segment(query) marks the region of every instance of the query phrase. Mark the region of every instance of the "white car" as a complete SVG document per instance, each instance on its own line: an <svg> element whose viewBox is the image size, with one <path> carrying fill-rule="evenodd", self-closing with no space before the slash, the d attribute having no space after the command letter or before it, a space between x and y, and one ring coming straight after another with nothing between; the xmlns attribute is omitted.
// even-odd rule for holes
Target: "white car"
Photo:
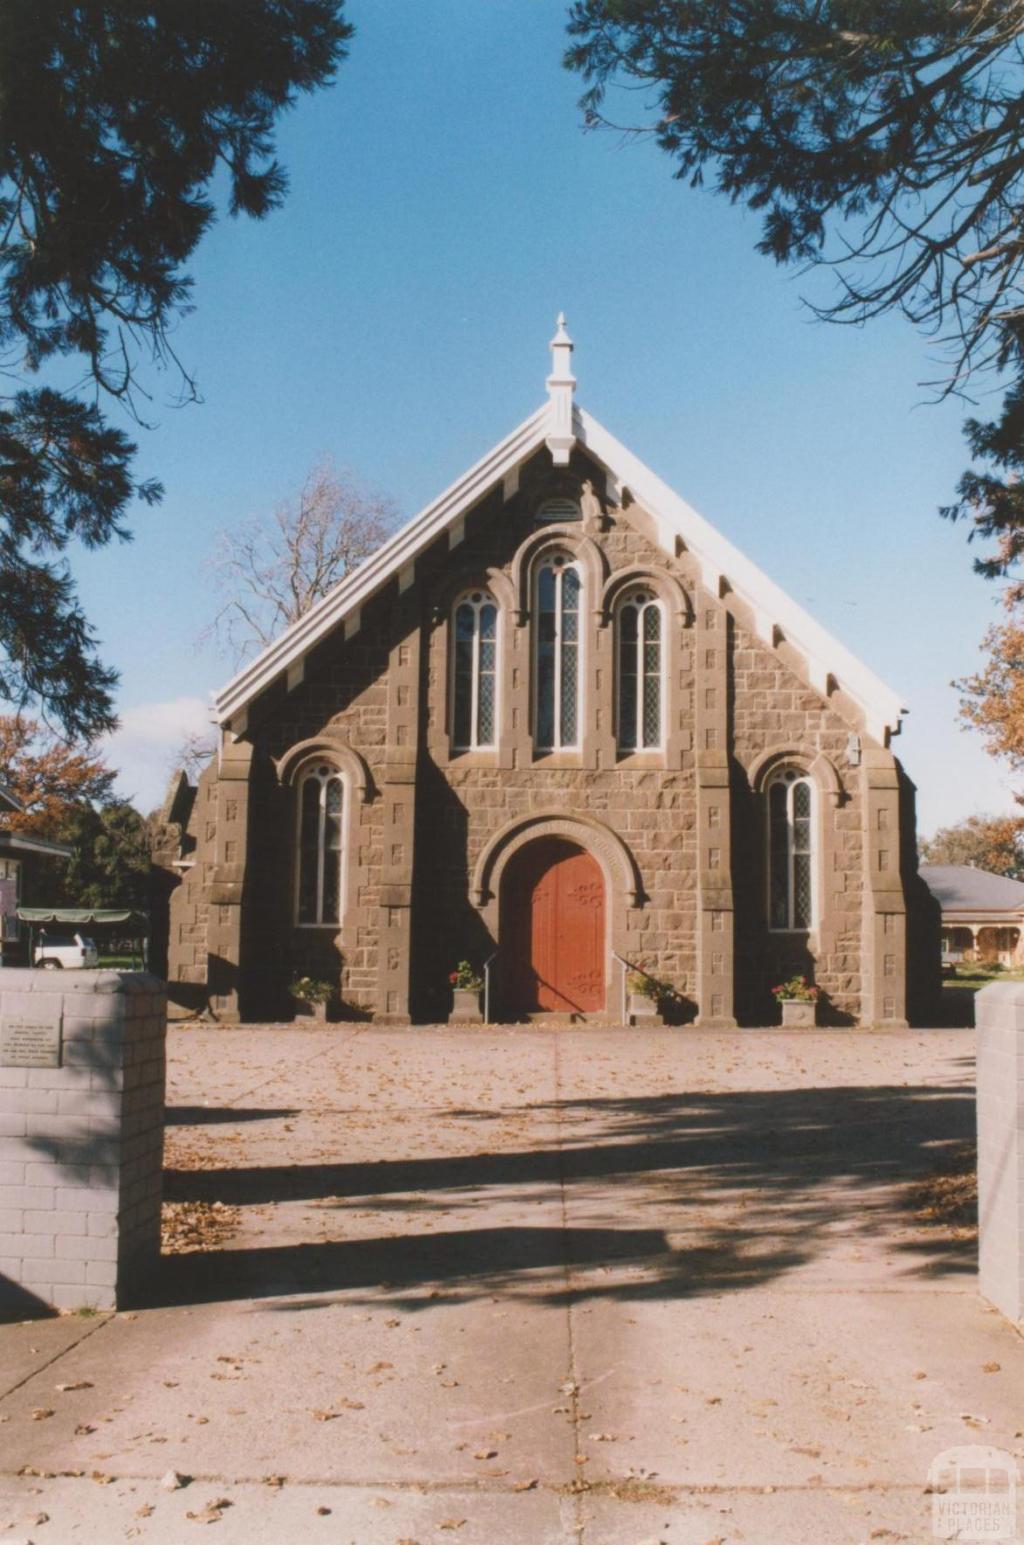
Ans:
<svg viewBox="0 0 1024 1545"><path fill-rule="evenodd" d="M94 941L79 934L52 934L44 932L35 946L34 953L34 966L49 969L68 969L93 968L98 965L99 954Z"/></svg>

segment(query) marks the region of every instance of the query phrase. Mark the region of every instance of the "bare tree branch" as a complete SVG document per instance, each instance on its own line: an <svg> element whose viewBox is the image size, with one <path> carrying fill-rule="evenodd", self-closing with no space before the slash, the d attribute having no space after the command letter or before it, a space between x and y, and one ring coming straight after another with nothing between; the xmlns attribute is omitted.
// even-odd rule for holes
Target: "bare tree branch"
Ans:
<svg viewBox="0 0 1024 1545"><path fill-rule="evenodd" d="M225 603L202 636L213 639L239 665L289 627L382 544L397 523L398 509L388 496L359 484L352 473L324 459L309 474L296 501L281 503L269 517L251 519L239 527L221 532L209 564Z"/></svg>

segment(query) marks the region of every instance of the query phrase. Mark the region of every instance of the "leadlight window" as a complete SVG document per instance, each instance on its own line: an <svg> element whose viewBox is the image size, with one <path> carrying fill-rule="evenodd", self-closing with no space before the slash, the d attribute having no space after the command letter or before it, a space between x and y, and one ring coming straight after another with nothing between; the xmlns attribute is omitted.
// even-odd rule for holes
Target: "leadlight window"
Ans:
<svg viewBox="0 0 1024 1545"><path fill-rule="evenodd" d="M769 904L771 929L779 931L809 930L814 924L815 896L814 864L815 860L815 800L812 780L795 769L787 769L776 775L767 789L769 820Z"/></svg>
<svg viewBox="0 0 1024 1545"><path fill-rule="evenodd" d="M464 751L494 747L496 740L497 670L497 606L489 594L483 590L473 592L459 600L454 610L453 645L452 739L453 749Z"/></svg>
<svg viewBox="0 0 1024 1545"><path fill-rule="evenodd" d="M297 839L297 922L305 926L338 925L341 920L344 793L343 778L336 768L326 763L313 765L302 777L297 788L299 813Z"/></svg>
<svg viewBox="0 0 1024 1545"><path fill-rule="evenodd" d="M618 740L620 749L630 751L660 748L662 741L663 656L662 608L651 591L641 590L631 594L618 610Z"/></svg>
<svg viewBox="0 0 1024 1545"><path fill-rule="evenodd" d="M543 751L577 749L579 742L579 711L581 578L570 557L563 553L557 553L544 560L536 574L535 680L536 684L536 746Z"/></svg>

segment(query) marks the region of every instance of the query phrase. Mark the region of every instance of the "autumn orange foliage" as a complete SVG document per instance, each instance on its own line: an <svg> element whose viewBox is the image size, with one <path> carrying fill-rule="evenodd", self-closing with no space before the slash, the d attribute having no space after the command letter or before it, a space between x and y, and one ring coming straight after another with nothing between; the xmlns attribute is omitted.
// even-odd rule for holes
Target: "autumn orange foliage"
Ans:
<svg viewBox="0 0 1024 1545"><path fill-rule="evenodd" d="M34 720L15 715L0 715L0 779L24 808L21 812L9 812L0 816L0 824L5 829L52 839L58 838L69 807L104 804L111 799L115 772L106 766L100 755L90 749L75 749Z"/></svg>

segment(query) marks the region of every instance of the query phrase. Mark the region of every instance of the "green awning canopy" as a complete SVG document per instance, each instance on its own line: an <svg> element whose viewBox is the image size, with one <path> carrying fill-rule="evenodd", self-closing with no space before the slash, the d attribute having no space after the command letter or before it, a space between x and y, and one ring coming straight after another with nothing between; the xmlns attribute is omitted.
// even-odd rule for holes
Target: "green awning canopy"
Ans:
<svg viewBox="0 0 1024 1545"><path fill-rule="evenodd" d="M52 924L75 925L128 925L140 932L147 931L149 922L148 916L144 913L129 909L50 908L41 907L18 907L16 915L20 921L38 925Z"/></svg>

